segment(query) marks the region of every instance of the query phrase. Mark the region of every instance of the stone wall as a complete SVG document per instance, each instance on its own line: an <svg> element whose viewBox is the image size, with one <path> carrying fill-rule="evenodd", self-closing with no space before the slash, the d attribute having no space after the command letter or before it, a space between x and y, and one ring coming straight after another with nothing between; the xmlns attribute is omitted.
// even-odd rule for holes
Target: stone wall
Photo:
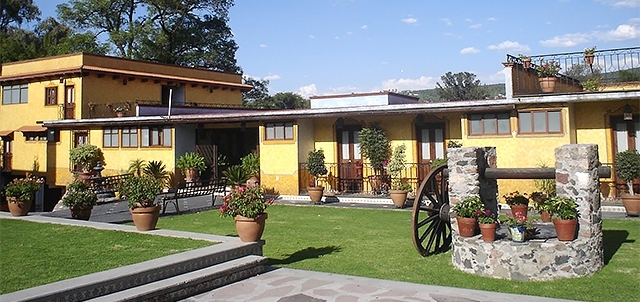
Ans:
<svg viewBox="0 0 640 302"><path fill-rule="evenodd" d="M467 238L459 236L453 211L449 214L452 219L452 260L454 267L466 272L490 277L528 281L541 281L590 275L601 269L604 264L604 255L602 238L599 181L597 174L598 160L597 145L581 145L566 145L555 149L556 163L556 183L558 196L573 198L578 204L578 239L569 242L556 240L555 236L518 243L512 241L506 236L500 236L495 242L485 243L479 235ZM486 167L495 167L497 153L494 147L470 147L448 150L449 190L451 208L466 196L480 194L486 207L492 210L497 207L497 189L496 180L483 179L480 172ZM550 230L555 235L552 225L548 223L539 227ZM501 226L503 234L506 226Z"/></svg>

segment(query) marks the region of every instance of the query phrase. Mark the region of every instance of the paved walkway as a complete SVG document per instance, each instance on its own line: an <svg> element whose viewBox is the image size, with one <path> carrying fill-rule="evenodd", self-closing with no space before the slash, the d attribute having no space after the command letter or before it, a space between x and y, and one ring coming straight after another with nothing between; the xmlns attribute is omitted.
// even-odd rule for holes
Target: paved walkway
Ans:
<svg viewBox="0 0 640 302"><path fill-rule="evenodd" d="M309 271L281 268L269 268L266 273L207 292L184 300L190 302L218 301L222 302L231 301L315 302L332 301L435 301L441 302L502 301L568 301L541 297L510 294L410 283ZM126 202L117 201L98 205L94 207L90 221L114 223L131 221ZM395 209L390 201L380 199L369 202L350 202L345 197L339 202L331 202L319 206L336 207L356 207L411 211L411 208ZM195 197L180 200L181 213L185 213L212 209L211 197ZM625 218L624 209L620 210L621 205L607 205L603 210L603 217L608 218ZM276 204L311 205L309 199L297 197L277 199ZM70 218L69 210L63 210L39 214L45 216ZM169 204L166 215L175 215L175 209ZM216 206L222 202L219 197Z"/></svg>

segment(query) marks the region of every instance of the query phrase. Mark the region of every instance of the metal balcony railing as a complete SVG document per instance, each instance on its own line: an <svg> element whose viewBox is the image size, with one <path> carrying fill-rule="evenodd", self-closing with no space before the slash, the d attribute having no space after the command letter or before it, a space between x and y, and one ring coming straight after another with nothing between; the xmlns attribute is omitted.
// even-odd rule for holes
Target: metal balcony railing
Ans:
<svg viewBox="0 0 640 302"><path fill-rule="evenodd" d="M512 85L514 95L540 94L542 91L538 79L536 68L550 62L557 62L561 68L557 86L553 93L591 92L627 89L640 89L640 47L603 50L595 50L593 57L589 58L582 52L577 52L553 54L530 56L530 65L527 69L525 59L507 54L507 64L513 64Z"/></svg>

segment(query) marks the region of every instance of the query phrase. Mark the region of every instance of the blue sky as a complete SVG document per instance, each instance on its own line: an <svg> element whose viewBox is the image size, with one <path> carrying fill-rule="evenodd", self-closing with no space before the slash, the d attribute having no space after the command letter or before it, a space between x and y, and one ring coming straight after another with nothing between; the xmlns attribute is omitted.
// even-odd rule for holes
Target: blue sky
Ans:
<svg viewBox="0 0 640 302"><path fill-rule="evenodd" d="M236 57L246 76L270 80L270 93L295 92L304 96L378 91L392 89L402 90L431 89L445 72L474 72L483 84L504 83L502 63L506 60L506 54L521 54L535 55L582 51L586 47L596 46L598 50L640 46L640 0L547 0L525 1L433 1L413 0L393 1L371 0L237 0L229 15L229 23L239 47ZM34 0L45 16L55 16L55 5L67 1L55 0Z"/></svg>

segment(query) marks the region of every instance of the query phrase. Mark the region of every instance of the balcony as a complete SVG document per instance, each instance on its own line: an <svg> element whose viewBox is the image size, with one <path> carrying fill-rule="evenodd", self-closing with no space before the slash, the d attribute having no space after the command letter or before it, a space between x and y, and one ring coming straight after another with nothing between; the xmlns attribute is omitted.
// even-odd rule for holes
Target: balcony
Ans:
<svg viewBox="0 0 640 302"><path fill-rule="evenodd" d="M507 75L507 95L516 96L573 93L593 93L606 91L640 90L640 47L603 50L596 50L592 58L587 58L583 52L577 52L530 56L530 64L522 57L507 55L507 61L503 63L505 67L511 67L511 73ZM553 92L543 92L536 68L550 62L555 62L559 64L561 69ZM512 86L508 87L509 82Z"/></svg>

